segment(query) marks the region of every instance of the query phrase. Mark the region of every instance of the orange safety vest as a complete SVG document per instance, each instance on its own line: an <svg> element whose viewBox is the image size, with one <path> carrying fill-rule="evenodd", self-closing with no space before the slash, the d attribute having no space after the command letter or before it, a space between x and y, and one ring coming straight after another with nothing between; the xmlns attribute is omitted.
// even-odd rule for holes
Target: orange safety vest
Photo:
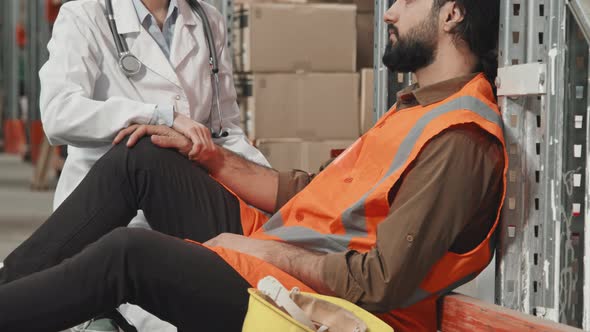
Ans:
<svg viewBox="0 0 590 332"><path fill-rule="evenodd" d="M305 188L268 220L263 214L241 202L242 221L245 234L253 238L281 241L309 249L329 253L345 252L352 249L365 254L375 246L378 225L388 216L390 208L388 194L429 141L451 127L466 124L475 124L495 137L504 145L504 141L501 115L495 102L491 87L483 74L479 74L458 92L444 100L425 107L418 106L398 111L394 108L381 118L374 127L351 146ZM441 295L472 279L484 269L492 259L495 243L493 238L502 208L499 204L495 224L484 241L471 251L463 254L448 252L433 266L412 297L406 300L402 307L380 316L398 331L436 331L436 299ZM214 247L213 249L253 286L264 276L272 275L290 288L296 286L305 291L313 291L302 283L275 267L254 257L223 248ZM504 170L504 189L507 165L507 161Z"/></svg>

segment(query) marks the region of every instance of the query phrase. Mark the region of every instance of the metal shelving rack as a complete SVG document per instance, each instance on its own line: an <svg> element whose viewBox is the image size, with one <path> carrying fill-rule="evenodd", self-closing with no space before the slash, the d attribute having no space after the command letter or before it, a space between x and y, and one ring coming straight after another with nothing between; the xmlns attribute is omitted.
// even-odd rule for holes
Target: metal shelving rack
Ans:
<svg viewBox="0 0 590 332"><path fill-rule="evenodd" d="M559 158L547 159L546 155L560 148L553 141L559 128L554 125L561 120L548 121L550 116L560 117L554 112L548 112L551 106L547 103L543 79L552 82L553 78L526 72L522 79L529 79L541 87L536 91L519 92L511 90L512 81L518 80L517 69L524 68L524 64L546 66L549 52L548 43L553 50L557 42L551 39L547 17L553 14L544 0L523 2L508 0L502 2L499 51L499 65L504 74L499 76L497 83L499 90L499 104L503 114L509 159L508 185L501 232L496 284L496 303L509 308L555 320L555 283L554 273L556 265L555 257L556 249L554 245L558 231L554 225L554 217L550 210L554 205L554 197L549 196L559 187L561 173L557 171ZM549 91L559 99L559 87L552 86ZM562 76L562 68L554 68L553 72L545 74ZM564 7L557 5L555 9Z"/></svg>
<svg viewBox="0 0 590 332"><path fill-rule="evenodd" d="M19 14L19 1L0 1L0 20L2 20L2 28L0 38L2 42L2 47L4 48L2 60L2 78L1 80L4 97L3 112L3 120L10 119L16 119L18 115L18 48L16 45L16 39L15 32L17 21Z"/></svg>
<svg viewBox="0 0 590 332"><path fill-rule="evenodd" d="M47 60L49 56L47 49L47 44L50 39L50 25L45 16L46 4L45 0L26 0L26 26L28 41L26 49L25 60L27 70L25 76L25 87L29 103L29 120L34 121L40 120L40 110L39 106L40 88L40 82L38 73L42 66Z"/></svg>
<svg viewBox="0 0 590 332"><path fill-rule="evenodd" d="M227 36L227 44L228 50L233 51L232 40L232 30L234 26L233 22L234 16L234 0L204 0L207 2L215 6L222 14L226 18Z"/></svg>

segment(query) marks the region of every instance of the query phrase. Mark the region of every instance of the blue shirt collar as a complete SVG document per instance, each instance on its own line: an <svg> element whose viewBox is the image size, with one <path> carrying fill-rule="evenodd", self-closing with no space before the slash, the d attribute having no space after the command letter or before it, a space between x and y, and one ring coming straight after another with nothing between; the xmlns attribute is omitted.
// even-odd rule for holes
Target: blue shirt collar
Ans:
<svg viewBox="0 0 590 332"><path fill-rule="evenodd" d="M140 22L143 25L145 21L148 17L152 20L152 15L148 9L145 6L141 0L132 0L138 16ZM165 21L169 19L173 14L177 16L178 10L178 0L170 0L167 15Z"/></svg>

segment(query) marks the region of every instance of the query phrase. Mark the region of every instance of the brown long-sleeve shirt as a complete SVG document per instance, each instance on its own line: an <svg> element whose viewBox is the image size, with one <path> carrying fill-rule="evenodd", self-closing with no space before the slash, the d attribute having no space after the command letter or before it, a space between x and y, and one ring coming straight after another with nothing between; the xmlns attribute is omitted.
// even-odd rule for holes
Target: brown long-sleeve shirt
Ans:
<svg viewBox="0 0 590 332"><path fill-rule="evenodd" d="M448 251L463 253L475 248L487 235L496 218L501 197L504 160L504 155L501 144L496 138L474 125L452 127L430 141L395 186L389 192L391 207L388 217L378 226L376 246L366 254L352 251L327 255L323 272L323 276L331 290L339 296L373 311L388 311L398 307L411 296L434 264ZM469 75L422 88L414 86L400 92L398 96L398 110L420 104L424 106L443 100L456 92L475 76ZM299 171L280 173L277 210L310 182L313 176Z"/></svg>

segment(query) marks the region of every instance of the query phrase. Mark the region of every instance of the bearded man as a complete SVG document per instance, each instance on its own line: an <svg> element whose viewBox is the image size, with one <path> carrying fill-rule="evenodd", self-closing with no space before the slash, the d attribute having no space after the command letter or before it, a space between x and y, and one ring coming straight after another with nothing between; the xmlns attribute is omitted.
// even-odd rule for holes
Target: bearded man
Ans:
<svg viewBox="0 0 590 332"><path fill-rule="evenodd" d="M383 18L389 24L390 42L382 61L393 71L415 72L418 83L399 93L397 104L317 177L297 171L282 173L254 164L217 145L210 154L187 157L192 141L166 126L137 126L121 133L121 137L131 135L99 160L82 183L37 232L9 256L0 272L0 331L54 331L80 323L127 302L134 303L184 331L240 331L247 310L248 296L247 289L269 274L288 287L341 297L376 313L398 331L436 331L436 300L443 294L475 277L492 260L497 225L505 193L506 154L501 120L492 85L497 65L495 60L499 15L499 0L397 0ZM123 228L140 208L155 231Z"/></svg>

